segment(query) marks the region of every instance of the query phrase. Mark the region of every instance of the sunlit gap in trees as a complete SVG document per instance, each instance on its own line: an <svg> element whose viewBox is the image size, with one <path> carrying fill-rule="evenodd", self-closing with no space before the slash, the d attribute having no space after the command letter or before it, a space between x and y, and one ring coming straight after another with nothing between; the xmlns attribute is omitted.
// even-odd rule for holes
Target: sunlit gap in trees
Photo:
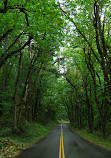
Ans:
<svg viewBox="0 0 111 158"><path fill-rule="evenodd" d="M60 47L60 52L56 52L55 53L55 57L54 55L53 59L55 63L56 68L57 67L59 73L61 74L65 74L67 70L67 65L65 56L64 55L63 56L61 52L63 52L65 48L64 47Z"/></svg>

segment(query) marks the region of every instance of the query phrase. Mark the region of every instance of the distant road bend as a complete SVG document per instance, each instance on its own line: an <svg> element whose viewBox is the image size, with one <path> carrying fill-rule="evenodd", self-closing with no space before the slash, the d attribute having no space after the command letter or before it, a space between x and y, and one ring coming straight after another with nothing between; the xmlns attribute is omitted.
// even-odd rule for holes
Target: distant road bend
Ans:
<svg viewBox="0 0 111 158"><path fill-rule="evenodd" d="M111 158L111 152L105 150L97 147L94 145L90 143L89 143L74 133L70 131L70 130L66 124L60 124L62 125L57 125L55 129L45 138L40 141L36 144L35 144L31 147L23 151L17 158Z"/></svg>

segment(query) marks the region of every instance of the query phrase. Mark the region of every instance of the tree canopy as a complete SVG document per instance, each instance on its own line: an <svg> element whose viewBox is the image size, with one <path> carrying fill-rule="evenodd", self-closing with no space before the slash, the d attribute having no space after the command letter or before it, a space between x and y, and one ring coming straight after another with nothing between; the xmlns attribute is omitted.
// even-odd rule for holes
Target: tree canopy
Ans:
<svg viewBox="0 0 111 158"><path fill-rule="evenodd" d="M22 125L23 120L30 122L38 122L42 124L46 124L52 120L69 119L73 126L80 128L86 128L88 132L92 133L99 130L102 134L102 137L107 138L110 126L111 126L111 48L110 44L111 40L111 9L110 0L106 1L107 0L77 0L73 1L67 0L63 1L31 0L32 1L24 0L3 0L0 4L0 27L1 31L0 38L0 81L1 87L0 94L1 116L4 129L8 125L16 131L22 128L23 124Z"/></svg>

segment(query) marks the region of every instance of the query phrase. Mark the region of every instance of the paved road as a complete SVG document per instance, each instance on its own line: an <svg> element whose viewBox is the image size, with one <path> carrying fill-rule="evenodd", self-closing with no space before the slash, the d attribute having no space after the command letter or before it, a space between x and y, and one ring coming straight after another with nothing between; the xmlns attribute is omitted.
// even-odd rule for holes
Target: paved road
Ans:
<svg viewBox="0 0 111 158"><path fill-rule="evenodd" d="M68 126L67 126L64 124L61 125L63 126L59 125L46 137L47 138L42 139L39 143L35 144L31 147L30 148L23 151L17 158L111 158L111 152L106 151L95 146L90 143L89 143L80 137L69 130Z"/></svg>

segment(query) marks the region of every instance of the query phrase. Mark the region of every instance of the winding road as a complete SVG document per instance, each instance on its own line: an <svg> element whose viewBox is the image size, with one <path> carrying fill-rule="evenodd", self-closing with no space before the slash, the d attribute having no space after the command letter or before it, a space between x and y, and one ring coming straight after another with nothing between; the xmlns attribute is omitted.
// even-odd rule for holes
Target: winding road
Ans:
<svg viewBox="0 0 111 158"><path fill-rule="evenodd" d="M66 124L58 125L57 125L55 129L45 138L40 141L36 144L35 144L31 147L25 150L18 156L15 158L111 158L111 152L107 151L92 144L80 137L76 134L70 131L70 130Z"/></svg>

